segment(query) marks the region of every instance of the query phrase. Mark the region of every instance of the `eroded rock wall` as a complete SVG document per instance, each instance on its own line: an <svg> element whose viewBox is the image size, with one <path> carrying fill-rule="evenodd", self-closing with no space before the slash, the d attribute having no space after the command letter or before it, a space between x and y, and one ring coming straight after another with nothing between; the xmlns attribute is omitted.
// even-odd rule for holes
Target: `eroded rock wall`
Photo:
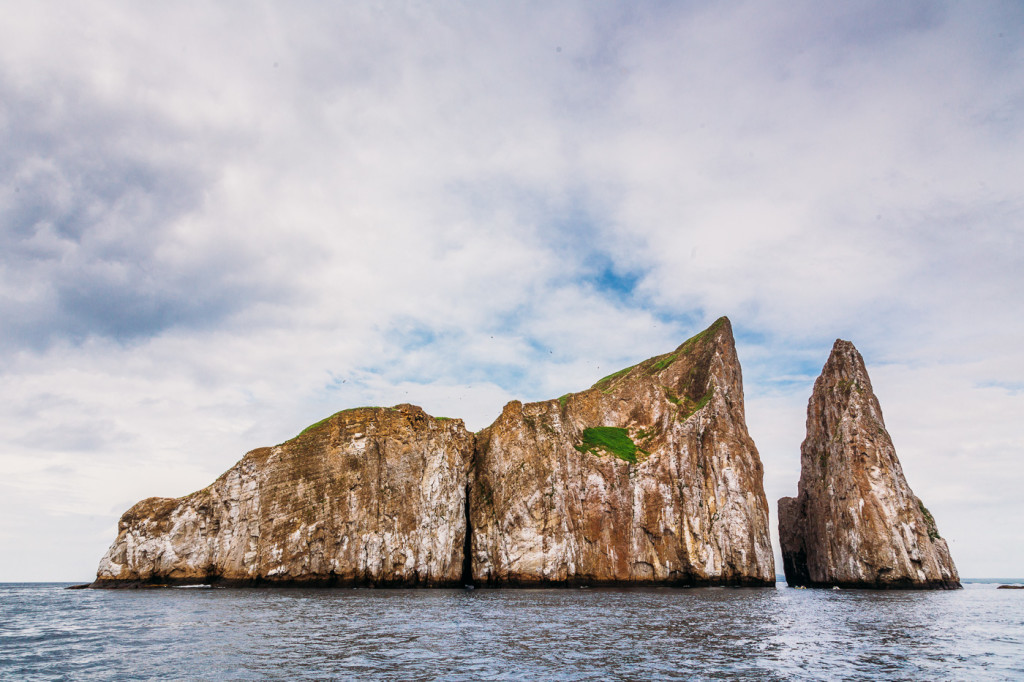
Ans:
<svg viewBox="0 0 1024 682"><path fill-rule="evenodd" d="M725 317L672 352L650 359L603 379L590 389L538 404L509 403L495 423L475 436L458 420L434 419L412 405L345 410L282 445L254 450L207 488L179 499L151 498L138 503L122 517L117 538L101 562L95 586L198 583L434 586L461 585L468 579L483 585L588 584L773 585L774 569L759 455L745 427L741 374L729 322Z"/></svg>
<svg viewBox="0 0 1024 682"><path fill-rule="evenodd" d="M779 527L786 579L790 586L830 586L876 588L955 588L961 585L946 542L940 536L933 517L909 488L885 424L861 355L851 343L838 339L816 383L808 405L807 435L801 447L801 473L797 497L779 499Z"/></svg>
<svg viewBox="0 0 1024 682"><path fill-rule="evenodd" d="M359 408L338 413L282 445L252 451L210 486L180 499L150 498L137 504L121 517L117 538L99 565L97 587L121 584L215 582L226 584L293 583L309 584L460 585L465 531L466 480L475 440L460 420L435 419L416 406L400 405L393 408Z"/></svg>
<svg viewBox="0 0 1024 682"><path fill-rule="evenodd" d="M724 318L671 353L650 359L600 381L588 390L540 403L509 403L496 421L479 435L470 496L473 578L480 583L495 585L567 584L701 584L774 585L774 560L770 541L761 462L745 424L741 374L729 321Z"/></svg>

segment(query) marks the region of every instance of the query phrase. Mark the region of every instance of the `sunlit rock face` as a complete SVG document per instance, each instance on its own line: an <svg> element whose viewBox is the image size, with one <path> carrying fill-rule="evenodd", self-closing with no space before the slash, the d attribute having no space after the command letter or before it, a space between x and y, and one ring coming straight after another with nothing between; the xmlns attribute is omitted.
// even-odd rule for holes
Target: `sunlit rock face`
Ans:
<svg viewBox="0 0 1024 682"><path fill-rule="evenodd" d="M495 585L575 584L698 584L773 585L774 569L761 461L745 424L741 374L729 321L725 317L669 354L657 356L602 380L587 390L540 403L509 403L496 421L478 435L476 458L471 474L472 574L477 583Z"/></svg>
<svg viewBox="0 0 1024 682"><path fill-rule="evenodd" d="M808 405L807 434L801 448L801 473L797 497L779 499L779 531L787 582L790 586L953 589L961 585L946 542L940 537L933 517L908 486L888 432L862 358L851 343L838 339L816 383Z"/></svg>
<svg viewBox="0 0 1024 682"><path fill-rule="evenodd" d="M760 459L745 426L741 375L729 321L723 318L672 352L650 359L601 380L590 389L537 404L510 403L492 425L478 434L468 433L461 420L431 417L413 405L345 410L317 424L282 445L254 450L207 488L179 499L151 498L138 503L121 518L118 536L99 566L96 587L186 583L413 586L582 584L773 585L774 569Z"/></svg>
<svg viewBox="0 0 1024 682"><path fill-rule="evenodd" d="M180 499L151 498L138 503L120 519L118 537L100 563L96 586L163 583L292 584L437 586L461 584L464 540L466 479L475 440L460 420L435 419L416 406L400 405L393 408L359 408L338 413L282 445L254 450L208 487Z"/></svg>

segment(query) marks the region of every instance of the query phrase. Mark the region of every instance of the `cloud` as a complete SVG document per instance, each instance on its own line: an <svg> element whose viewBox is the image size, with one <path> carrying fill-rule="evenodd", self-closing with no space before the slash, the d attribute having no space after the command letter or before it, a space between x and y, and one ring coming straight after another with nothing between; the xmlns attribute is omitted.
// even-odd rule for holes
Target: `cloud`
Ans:
<svg viewBox="0 0 1024 682"><path fill-rule="evenodd" d="M0 389L11 398L0 414L0 458L42 513L75 513L111 526L122 506L150 494L179 495L206 484L252 447L278 442L342 407L410 401L480 429L511 399L553 398L675 345L723 313L732 317L744 366L751 432L762 450L769 497L793 492L807 395L836 335L855 341L875 373L902 370L901 388L882 400L894 437L905 422L908 477L941 522L983 495L983 477L945 493L946 472L987 441L981 423L1000 433L998 453L1016 448L1011 428L986 416L1019 412L1020 394L994 386L1024 384L1015 305L1021 297L1022 50L1005 27L1022 23L1018 4L854 3L826 9L811 3L561 4L378 6L367 3L147 7L97 0L69 7L45 2L4 14L0 26L0 174ZM928 392L957 391L963 421L937 410ZM1009 465L1003 480L1020 481L1021 470ZM25 537L1 525L11 544Z"/></svg>

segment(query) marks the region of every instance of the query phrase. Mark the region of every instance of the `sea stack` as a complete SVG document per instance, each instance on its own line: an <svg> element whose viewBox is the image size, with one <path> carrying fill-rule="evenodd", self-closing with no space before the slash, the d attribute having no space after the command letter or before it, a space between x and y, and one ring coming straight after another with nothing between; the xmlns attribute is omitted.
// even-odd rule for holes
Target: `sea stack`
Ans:
<svg viewBox="0 0 1024 682"><path fill-rule="evenodd" d="M510 402L493 425L474 435L457 419L433 418L414 405L346 410L315 424L282 445L253 450L207 488L181 498L151 498L134 505L120 520L117 537L100 564L94 587L189 584L248 585L486 586L517 585L774 585L774 570L761 461L745 426L741 374L728 319L722 318L675 350L607 376L588 390L537 403Z"/></svg>
<svg viewBox="0 0 1024 682"><path fill-rule="evenodd" d="M797 497L779 499L779 530L786 579L789 586L894 589L956 589L961 585L946 542L940 536L933 516L908 487L861 356L851 342L838 339L815 385L808 406L806 437L801 447L801 472Z"/></svg>
<svg viewBox="0 0 1024 682"><path fill-rule="evenodd" d="M774 585L775 576L761 461L745 425L742 381L729 319L723 318L670 353L657 356L606 377L587 390L538 403L510 402L496 421L479 434L471 487L472 561L474 581L490 585L658 584L675 585Z"/></svg>
<svg viewBox="0 0 1024 682"><path fill-rule="evenodd" d="M95 587L121 587L154 584L213 583L223 585L291 584L303 585L461 586L466 524L466 479L475 441L459 419L435 419L416 406L405 404L389 408L357 408L334 414L281 445L253 450L207 488L181 498L151 498L141 501L122 516L117 537L99 566Z"/></svg>

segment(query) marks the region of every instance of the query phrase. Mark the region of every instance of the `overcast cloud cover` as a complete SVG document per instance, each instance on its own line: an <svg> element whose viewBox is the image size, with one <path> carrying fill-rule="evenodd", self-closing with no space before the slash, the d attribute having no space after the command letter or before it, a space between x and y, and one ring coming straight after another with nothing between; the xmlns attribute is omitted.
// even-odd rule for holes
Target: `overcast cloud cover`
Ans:
<svg viewBox="0 0 1024 682"><path fill-rule="evenodd" d="M347 406L412 402L480 430L512 399L539 400L582 389L609 372L671 349L722 314L733 320L744 370L748 425L764 460L773 527L777 497L795 494L807 398L836 336L854 341L866 360L909 482L933 512L964 577L1024 576L1024 353L1024 4L923 2L435 3L202 2L162 4L83 0L7 5L0 19L0 580L89 580L115 533L118 516L141 497L182 495L205 486L251 448L285 441L308 424Z"/></svg>

